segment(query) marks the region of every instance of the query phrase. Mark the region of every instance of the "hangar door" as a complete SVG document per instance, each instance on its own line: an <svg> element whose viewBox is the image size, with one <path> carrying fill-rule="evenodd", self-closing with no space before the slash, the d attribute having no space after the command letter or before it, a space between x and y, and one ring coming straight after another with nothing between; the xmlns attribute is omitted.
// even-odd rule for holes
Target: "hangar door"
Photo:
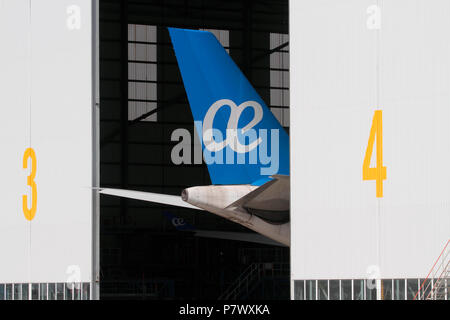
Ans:
<svg viewBox="0 0 450 320"><path fill-rule="evenodd" d="M88 0L0 0L0 39L2 43L0 54L0 152L0 299L88 299L92 298L93 250L93 215L95 203L93 187L95 183L94 166L94 130L93 55L93 3Z"/></svg>

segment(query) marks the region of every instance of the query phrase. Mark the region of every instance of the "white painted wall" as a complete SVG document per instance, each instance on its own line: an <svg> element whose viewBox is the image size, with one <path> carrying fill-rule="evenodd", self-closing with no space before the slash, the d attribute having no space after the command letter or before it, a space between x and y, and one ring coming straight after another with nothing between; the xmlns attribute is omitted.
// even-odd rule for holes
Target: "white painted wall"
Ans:
<svg viewBox="0 0 450 320"><path fill-rule="evenodd" d="M0 283L23 282L65 282L71 274L65 273L70 265L78 266L81 273L80 281L86 282L91 280L92 228L92 60L91 0L0 0L0 41L2 45L0 52L0 198ZM37 167L35 180L37 187L37 210L35 218L31 222L25 219L22 208L22 195L27 194L31 199L31 190L27 185L27 177L31 171L22 168L22 158L27 147L32 147L36 152ZM67 24L74 12L66 11L72 4L79 7L81 22L80 29L69 29ZM75 18L70 25L77 25Z"/></svg>
<svg viewBox="0 0 450 320"><path fill-rule="evenodd" d="M292 279L337 279L368 278L368 266L379 266L381 278L424 278L450 237L450 2L445 0L320 0L298 1L290 1L291 127L291 214L292 230L291 249ZM362 181L362 167L374 113L377 108L383 111L383 165L387 167L387 179L383 181L383 198L376 198L376 181ZM366 21L372 17L366 9L375 4L380 5L381 29L369 29ZM375 166L376 152L374 148L371 166Z"/></svg>

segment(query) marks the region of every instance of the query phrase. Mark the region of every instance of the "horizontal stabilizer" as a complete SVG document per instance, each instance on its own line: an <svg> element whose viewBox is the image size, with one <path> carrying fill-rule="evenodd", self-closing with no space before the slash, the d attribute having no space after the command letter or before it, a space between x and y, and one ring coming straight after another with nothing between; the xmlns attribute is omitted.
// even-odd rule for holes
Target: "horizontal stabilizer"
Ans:
<svg viewBox="0 0 450 320"><path fill-rule="evenodd" d="M220 239L228 240L241 241L268 245L283 246L283 247L287 245L285 245L259 234L254 233L231 232L200 230L195 233L195 236L200 237Z"/></svg>
<svg viewBox="0 0 450 320"><path fill-rule="evenodd" d="M283 175L273 175L271 180L228 206L228 208L238 207L242 207L262 210L277 211L289 211L290 183L289 176Z"/></svg>
<svg viewBox="0 0 450 320"><path fill-rule="evenodd" d="M102 194L121 197L138 200L163 204L193 209L204 210L183 201L180 196L176 196L172 195L162 194L146 192L130 190L117 189L107 188L100 188L99 192Z"/></svg>

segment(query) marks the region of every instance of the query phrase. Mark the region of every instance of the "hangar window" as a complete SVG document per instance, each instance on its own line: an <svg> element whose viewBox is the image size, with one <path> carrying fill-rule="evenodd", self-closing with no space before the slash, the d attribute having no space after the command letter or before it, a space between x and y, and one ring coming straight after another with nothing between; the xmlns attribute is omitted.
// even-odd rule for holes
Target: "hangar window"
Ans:
<svg viewBox="0 0 450 320"><path fill-rule="evenodd" d="M352 300L352 280L342 280L341 283L341 300Z"/></svg>
<svg viewBox="0 0 450 320"><path fill-rule="evenodd" d="M39 284L37 283L33 283L31 286L31 298L32 300L36 300L39 299Z"/></svg>
<svg viewBox="0 0 450 320"><path fill-rule="evenodd" d="M306 300L316 300L316 280L307 280L306 283Z"/></svg>
<svg viewBox="0 0 450 320"><path fill-rule="evenodd" d="M321 300L328 300L329 295L328 288L328 280L318 280L318 299Z"/></svg>
<svg viewBox="0 0 450 320"><path fill-rule="evenodd" d="M28 300L29 294L29 285L27 284L22 284L22 300Z"/></svg>
<svg viewBox="0 0 450 320"><path fill-rule="evenodd" d="M364 300L364 280L353 280L353 300Z"/></svg>
<svg viewBox="0 0 450 320"><path fill-rule="evenodd" d="M418 279L407 279L407 298L408 300L412 300L416 294L419 289L419 284Z"/></svg>
<svg viewBox="0 0 450 320"><path fill-rule="evenodd" d="M332 300L340 300L340 281L338 280L329 280L329 299Z"/></svg>
<svg viewBox="0 0 450 320"><path fill-rule="evenodd" d="M295 295L294 299L297 300L305 300L304 290L304 286L305 284L303 280L297 280L295 281L294 282L294 295Z"/></svg>
<svg viewBox="0 0 450 320"><path fill-rule="evenodd" d="M381 285L382 286L381 289L382 299L385 300L392 300L392 294L393 280L389 279L383 279Z"/></svg>
<svg viewBox="0 0 450 320"><path fill-rule="evenodd" d="M39 299L42 300L47 300L47 285L46 283L42 283L40 284L39 295Z"/></svg>
<svg viewBox="0 0 450 320"><path fill-rule="evenodd" d="M82 300L90 300L90 284L88 283L83 283L82 286Z"/></svg>
<svg viewBox="0 0 450 320"><path fill-rule="evenodd" d="M20 300L21 298L21 284L14 284L13 295L13 300Z"/></svg>
<svg viewBox="0 0 450 320"><path fill-rule="evenodd" d="M128 120L134 120L149 113L157 108L157 27L149 25L128 24ZM157 113L155 112L140 120L142 121L157 121Z"/></svg>
<svg viewBox="0 0 450 320"><path fill-rule="evenodd" d="M82 289L81 291L81 286L76 286L74 290L73 297L74 300L81 300L81 295Z"/></svg>
<svg viewBox="0 0 450 320"><path fill-rule="evenodd" d="M56 287L55 283L49 283L48 286L48 299L51 300L56 300L56 290L55 285Z"/></svg>
<svg viewBox="0 0 450 320"><path fill-rule="evenodd" d="M229 40L229 32L228 30L210 29L201 29L199 30L208 31L214 34L217 39L229 54L230 51L229 50L230 45Z"/></svg>
<svg viewBox="0 0 450 320"><path fill-rule="evenodd" d="M373 279L356 279L338 280L294 280L294 300L377 300L377 290ZM422 282L417 279L381 279L380 296L382 300L413 300ZM446 294L443 290L441 294Z"/></svg>
<svg viewBox="0 0 450 320"><path fill-rule="evenodd" d="M396 300L405 300L405 284L406 280L404 279L397 279L393 280L393 299Z"/></svg>
<svg viewBox="0 0 450 320"><path fill-rule="evenodd" d="M364 280L353 280L353 294L354 300L364 300L365 296L364 295Z"/></svg>
<svg viewBox="0 0 450 320"><path fill-rule="evenodd" d="M420 279L420 286L423 288L421 289L423 292L423 296L428 296L430 292L432 286L430 282L433 280L431 279Z"/></svg>
<svg viewBox="0 0 450 320"><path fill-rule="evenodd" d="M13 298L13 291L12 284L6 284L5 289L5 299L8 300L12 300Z"/></svg>
<svg viewBox="0 0 450 320"><path fill-rule="evenodd" d="M55 300L64 300L64 283L57 283L56 288L56 295L57 299Z"/></svg>
<svg viewBox="0 0 450 320"><path fill-rule="evenodd" d="M73 287L67 283L65 285L65 300L73 300L73 289L72 289Z"/></svg>
<svg viewBox="0 0 450 320"><path fill-rule="evenodd" d="M372 287L367 281L366 283L366 287L365 300L376 300L377 298L377 290L374 284ZM375 280L367 280L369 281L373 281L375 285Z"/></svg>
<svg viewBox="0 0 450 320"><path fill-rule="evenodd" d="M270 48L271 52L270 57L270 108L272 112L281 124L285 127L289 127L290 120L289 105L290 105L289 98L289 34L274 33L270 33Z"/></svg>
<svg viewBox="0 0 450 320"><path fill-rule="evenodd" d="M18 284L0 284L0 301L3 300L90 300L90 283L75 283L73 288L66 283L20 283Z"/></svg>

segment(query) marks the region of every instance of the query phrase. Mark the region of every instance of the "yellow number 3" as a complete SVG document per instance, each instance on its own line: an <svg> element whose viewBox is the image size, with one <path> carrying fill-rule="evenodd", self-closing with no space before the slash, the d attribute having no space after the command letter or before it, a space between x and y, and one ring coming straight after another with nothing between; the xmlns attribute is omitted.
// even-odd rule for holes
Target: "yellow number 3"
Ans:
<svg viewBox="0 0 450 320"><path fill-rule="evenodd" d="M386 180L387 174L387 169L383 165L382 128L382 110L376 110L373 119L368 143L363 164L363 180L376 180L376 197L380 198L383 197L383 180ZM372 157L373 147L375 138L376 136L376 168L370 168L370 161Z"/></svg>
<svg viewBox="0 0 450 320"><path fill-rule="evenodd" d="M27 148L24 154L23 159L23 167L25 170L28 166L28 158L31 158L32 162L31 174L27 178L27 185L31 187L32 193L32 206L30 210L28 207L28 200L27 195L23 195L22 198L23 212L27 220L31 221L34 217L36 213L37 205L37 189L36 184L34 180L36 175L36 158L35 151L31 148Z"/></svg>

